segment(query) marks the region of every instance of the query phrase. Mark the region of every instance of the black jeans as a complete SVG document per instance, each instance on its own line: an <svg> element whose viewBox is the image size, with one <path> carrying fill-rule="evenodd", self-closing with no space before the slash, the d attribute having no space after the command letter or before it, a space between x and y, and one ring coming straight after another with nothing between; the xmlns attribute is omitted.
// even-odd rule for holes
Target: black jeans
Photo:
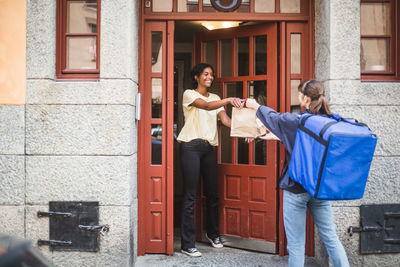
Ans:
<svg viewBox="0 0 400 267"><path fill-rule="evenodd" d="M203 177L204 185L204 193L206 196L206 227L207 235L211 238L219 237L218 208L217 181L217 161L216 150L207 141L200 139L195 139L189 142L182 142L180 148L180 154L183 178L183 184L184 196L182 208L181 225L181 245L182 249L195 248L194 206L196 196L198 183L200 175Z"/></svg>

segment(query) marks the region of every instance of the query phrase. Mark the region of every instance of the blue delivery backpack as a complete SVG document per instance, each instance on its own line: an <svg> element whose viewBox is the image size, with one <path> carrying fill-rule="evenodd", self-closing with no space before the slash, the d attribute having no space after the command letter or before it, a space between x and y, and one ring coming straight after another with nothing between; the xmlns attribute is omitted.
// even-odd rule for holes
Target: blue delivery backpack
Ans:
<svg viewBox="0 0 400 267"><path fill-rule="evenodd" d="M358 199L363 197L369 171L377 141L376 135L364 124L351 119L346 119L337 114L327 115L313 115L305 111L300 117L299 122L299 126L296 134L295 143L289 165L289 174L290 178L299 183L316 199L331 200L335 200Z"/></svg>

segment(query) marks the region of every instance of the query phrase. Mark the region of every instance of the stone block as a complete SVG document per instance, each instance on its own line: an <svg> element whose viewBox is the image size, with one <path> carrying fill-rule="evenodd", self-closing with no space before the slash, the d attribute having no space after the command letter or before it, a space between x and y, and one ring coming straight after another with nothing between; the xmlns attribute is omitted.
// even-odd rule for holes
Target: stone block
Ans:
<svg viewBox="0 0 400 267"><path fill-rule="evenodd" d="M315 0L315 50L315 74L317 79L323 81L329 80L330 76L330 26L330 6L329 1L323 0Z"/></svg>
<svg viewBox="0 0 400 267"><path fill-rule="evenodd" d="M333 112L340 113L343 117L354 118L361 122L366 123L369 127L378 137L378 141L375 153L375 156L394 156L400 154L400 142L398 142L398 123L400 120L400 106L353 106L331 105Z"/></svg>
<svg viewBox="0 0 400 267"><path fill-rule="evenodd" d="M0 156L0 204L11 205L23 205L25 200L25 161L23 156Z"/></svg>
<svg viewBox="0 0 400 267"><path fill-rule="evenodd" d="M358 80L330 80L323 83L329 98L329 103L333 105L399 105L400 97L396 92L400 90L400 84L396 83L369 83L361 82Z"/></svg>
<svg viewBox="0 0 400 267"><path fill-rule="evenodd" d="M316 78L323 81L334 79L360 79L360 61L359 57L360 53L360 6L359 1L340 0L336 1L318 0L315 3L315 62Z"/></svg>
<svg viewBox="0 0 400 267"><path fill-rule="evenodd" d="M27 0L27 38L26 42L27 68L27 78L46 78L53 79L55 76L55 62L56 40L56 1L52 0L41 0L39 1Z"/></svg>
<svg viewBox="0 0 400 267"><path fill-rule="evenodd" d="M332 210L334 216L336 229L338 237L345 249L349 260L350 266L362 266L362 258L359 252L360 245L359 242L359 234L353 234L352 238L347 231L350 226L360 226L360 212L359 207L333 207Z"/></svg>
<svg viewBox="0 0 400 267"><path fill-rule="evenodd" d="M137 81L137 77L134 77L134 69L137 69L138 64L136 55L138 48L137 37L138 15L134 7L136 1L116 0L112 1L102 1L101 12L101 55L100 78L131 78ZM135 59L136 56L136 61L131 59Z"/></svg>
<svg viewBox="0 0 400 267"><path fill-rule="evenodd" d="M0 206L0 233L6 234L17 237L22 238L24 238L24 207L22 206L2 206L4 205Z"/></svg>
<svg viewBox="0 0 400 267"><path fill-rule="evenodd" d="M365 267L389 267L400 266L400 257L399 253L394 253L390 254L382 254L364 255L364 261L362 266Z"/></svg>
<svg viewBox="0 0 400 267"><path fill-rule="evenodd" d="M52 261L52 252L48 246L38 246L37 242L39 239L46 240L50 240L49 231L49 217L38 217L37 214L38 211L46 212L50 210L47 202L46 205L30 206L25 206L25 227L26 239L30 240L35 247L50 261Z"/></svg>
<svg viewBox="0 0 400 267"><path fill-rule="evenodd" d="M97 81L67 82L56 82L49 80L43 79L41 80L28 80L27 85L27 103L30 104L120 104L135 105L135 97L137 93L137 83L135 83L129 79L109 79Z"/></svg>
<svg viewBox="0 0 400 267"><path fill-rule="evenodd" d="M128 157L122 156L111 157L99 156L78 156L74 157L64 156L28 156L26 159L26 201L30 204L42 204L46 205L50 201L99 201L101 205L130 205L133 193L132 186L132 180L137 179L132 174L136 161L134 162L132 156Z"/></svg>
<svg viewBox="0 0 400 267"><path fill-rule="evenodd" d="M387 157L375 156L372 162L366 186L364 195L362 199L341 201L333 201L332 205L336 207L347 206L357 206L369 204L383 204L400 203L400 197L398 193L400 190L400 179L398 179L398 173L400 173L400 157Z"/></svg>
<svg viewBox="0 0 400 267"><path fill-rule="evenodd" d="M110 227L110 231L103 236L100 237L100 252L97 259L98 266L131 266L133 261L132 256L133 258L131 245L132 241L132 236L130 207L126 206L100 206L100 224L108 224Z"/></svg>
<svg viewBox="0 0 400 267"><path fill-rule="evenodd" d="M331 65L330 74L330 79L360 79L360 5L359 1L345 0L338 0L336 1L330 1L330 48L330 61Z"/></svg>
<svg viewBox="0 0 400 267"><path fill-rule="evenodd" d="M81 155L132 155L136 149L136 143L134 143L135 136L137 132L135 123L134 107L129 105L27 105L26 118L26 154Z"/></svg>
<svg viewBox="0 0 400 267"><path fill-rule="evenodd" d="M24 154L25 148L25 106L12 106L0 105L0 154Z"/></svg>

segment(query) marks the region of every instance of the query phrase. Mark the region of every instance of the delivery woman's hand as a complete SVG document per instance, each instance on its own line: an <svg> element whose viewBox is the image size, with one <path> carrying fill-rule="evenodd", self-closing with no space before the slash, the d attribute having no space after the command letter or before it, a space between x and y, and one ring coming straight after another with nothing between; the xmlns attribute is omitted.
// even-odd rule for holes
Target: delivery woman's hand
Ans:
<svg viewBox="0 0 400 267"><path fill-rule="evenodd" d="M257 110L258 109L260 105L257 103L255 99L249 98L247 99L246 100L245 107Z"/></svg>

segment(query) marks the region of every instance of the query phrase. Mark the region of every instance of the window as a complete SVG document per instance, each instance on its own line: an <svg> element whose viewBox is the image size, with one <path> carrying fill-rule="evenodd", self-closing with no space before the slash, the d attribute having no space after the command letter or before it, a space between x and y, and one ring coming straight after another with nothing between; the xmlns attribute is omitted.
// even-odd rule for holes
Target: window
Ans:
<svg viewBox="0 0 400 267"><path fill-rule="evenodd" d="M397 0L361 0L361 56L360 55L361 75L363 80L399 80L399 58L400 54L399 43L399 4Z"/></svg>
<svg viewBox="0 0 400 267"><path fill-rule="evenodd" d="M57 37L56 74L58 79L99 79L99 59L100 15L100 0L58 0L57 5Z"/></svg>

